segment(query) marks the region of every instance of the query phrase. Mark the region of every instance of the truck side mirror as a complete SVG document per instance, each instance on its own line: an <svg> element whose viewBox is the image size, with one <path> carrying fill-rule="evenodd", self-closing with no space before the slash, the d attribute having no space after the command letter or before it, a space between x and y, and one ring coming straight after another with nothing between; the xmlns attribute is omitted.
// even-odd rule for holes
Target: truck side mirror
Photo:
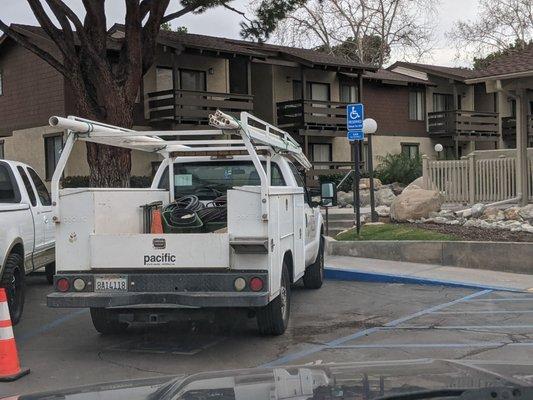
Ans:
<svg viewBox="0 0 533 400"><path fill-rule="evenodd" d="M326 182L328 183L322 183L321 186L321 204L323 207L327 207L336 206L337 204L337 189L335 184L331 182Z"/></svg>

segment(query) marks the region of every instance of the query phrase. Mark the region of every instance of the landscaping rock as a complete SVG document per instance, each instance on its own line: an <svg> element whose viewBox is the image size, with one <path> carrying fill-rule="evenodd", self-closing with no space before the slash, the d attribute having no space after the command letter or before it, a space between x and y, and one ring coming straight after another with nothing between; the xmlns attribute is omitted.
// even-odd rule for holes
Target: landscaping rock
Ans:
<svg viewBox="0 0 533 400"><path fill-rule="evenodd" d="M489 221L501 221L505 219L505 215L503 211L495 207L487 207L484 211L481 216L482 219Z"/></svg>
<svg viewBox="0 0 533 400"><path fill-rule="evenodd" d="M395 221L400 221L418 220L422 218L428 218L430 212L434 211L435 212L439 211L443 202L443 198L437 191L420 189L403 190L405 191L395 198L391 205L391 219Z"/></svg>
<svg viewBox="0 0 533 400"><path fill-rule="evenodd" d="M533 222L533 204L530 204L520 208L519 212L520 217L524 219L525 220Z"/></svg>
<svg viewBox="0 0 533 400"><path fill-rule="evenodd" d="M376 205L381 205L390 206L396 197L391 189L387 187L384 187L375 192L375 197Z"/></svg>
<svg viewBox="0 0 533 400"><path fill-rule="evenodd" d="M379 205L381 206L377 206L375 210L379 217L389 217L390 215L390 207L389 207L385 205Z"/></svg>
<svg viewBox="0 0 533 400"><path fill-rule="evenodd" d="M360 188L362 184L366 188L370 188L370 179L368 178L361 178L360 181ZM373 179L374 183L374 189L377 189L381 187L382 185L382 183L380 179L376 178Z"/></svg>
<svg viewBox="0 0 533 400"><path fill-rule="evenodd" d="M370 191L368 190L361 190L360 193L360 199L359 204L360 202L361 207L365 207L369 205L370 205Z"/></svg>
<svg viewBox="0 0 533 400"><path fill-rule="evenodd" d="M437 191L437 187L431 183L428 188L424 183L423 177L419 177L409 184L404 190L421 189L429 190L433 190Z"/></svg>
<svg viewBox="0 0 533 400"><path fill-rule="evenodd" d="M337 203L340 208L343 208L349 205L353 205L353 194L354 193L350 192L339 191L338 193L337 191Z"/></svg>
<svg viewBox="0 0 533 400"><path fill-rule="evenodd" d="M471 208L472 215L470 215L474 218L477 218L481 216L485 210L486 206L485 205L481 203L476 203L478 204L474 204Z"/></svg>
<svg viewBox="0 0 533 400"><path fill-rule="evenodd" d="M506 220L510 220L519 221L522 219L519 213L521 209L519 208L521 207L511 207L505 210L504 211L504 215Z"/></svg>
<svg viewBox="0 0 533 400"><path fill-rule="evenodd" d="M400 195L403 191L405 189L405 185L402 184L398 182L395 182L391 184L390 183L389 187L393 192L396 196Z"/></svg>

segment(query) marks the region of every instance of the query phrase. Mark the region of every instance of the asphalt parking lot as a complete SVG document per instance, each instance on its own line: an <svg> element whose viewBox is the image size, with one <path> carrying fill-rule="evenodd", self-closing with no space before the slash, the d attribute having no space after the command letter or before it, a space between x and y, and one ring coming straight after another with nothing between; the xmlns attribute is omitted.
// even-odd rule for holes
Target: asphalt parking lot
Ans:
<svg viewBox="0 0 533 400"><path fill-rule="evenodd" d="M207 322L162 326L138 326L119 336L101 336L94 330L87 310L47 309L45 295L52 290L42 275L34 275L27 278L28 290L23 320L14 328L22 364L31 368L31 374L13 383L0 383L0 395L27 393L88 384L165 375L180 375L202 371L293 364L432 358L496 360L500 361L529 362L533 346L533 294L489 291L433 286L357 282L329 281L318 292L294 288L291 326L284 336L271 338L258 336L254 319L239 319L231 330L219 331Z"/></svg>

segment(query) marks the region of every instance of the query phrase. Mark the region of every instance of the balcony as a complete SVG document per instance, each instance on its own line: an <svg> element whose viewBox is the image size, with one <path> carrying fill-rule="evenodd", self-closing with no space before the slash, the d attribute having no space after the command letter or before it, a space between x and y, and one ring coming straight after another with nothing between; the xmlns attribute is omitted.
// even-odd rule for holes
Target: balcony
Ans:
<svg viewBox="0 0 533 400"><path fill-rule="evenodd" d="M502 135L504 140L515 142L516 140L516 117L502 117ZM533 115L528 115L528 144L533 146Z"/></svg>
<svg viewBox="0 0 533 400"><path fill-rule="evenodd" d="M214 113L218 109L229 114L236 116L242 111L252 112L253 108L253 95L222 93L197 91L183 90L167 90L156 92L148 93L148 111L150 123L154 125L168 123L183 125L184 127L201 125L207 125L209 114Z"/></svg>
<svg viewBox="0 0 533 400"><path fill-rule="evenodd" d="M303 135L307 135L346 136L346 103L339 102L312 100L293 100L277 103L277 123L280 128L291 130L301 130Z"/></svg>
<svg viewBox="0 0 533 400"><path fill-rule="evenodd" d="M450 111L428 112L428 128L429 135L433 137L440 136L451 136L466 140L488 140L493 141L497 140L499 136L498 127L498 113L490 112L469 111L459 110L448 110Z"/></svg>

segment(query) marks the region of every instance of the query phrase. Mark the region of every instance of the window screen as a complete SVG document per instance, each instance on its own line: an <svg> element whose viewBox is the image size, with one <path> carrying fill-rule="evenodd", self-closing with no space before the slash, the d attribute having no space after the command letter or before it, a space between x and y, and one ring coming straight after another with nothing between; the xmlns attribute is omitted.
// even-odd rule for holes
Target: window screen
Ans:
<svg viewBox="0 0 533 400"><path fill-rule="evenodd" d="M419 120L421 121L425 119L424 116L425 111L424 108L424 96L423 92L419 91L409 91L409 120Z"/></svg>

